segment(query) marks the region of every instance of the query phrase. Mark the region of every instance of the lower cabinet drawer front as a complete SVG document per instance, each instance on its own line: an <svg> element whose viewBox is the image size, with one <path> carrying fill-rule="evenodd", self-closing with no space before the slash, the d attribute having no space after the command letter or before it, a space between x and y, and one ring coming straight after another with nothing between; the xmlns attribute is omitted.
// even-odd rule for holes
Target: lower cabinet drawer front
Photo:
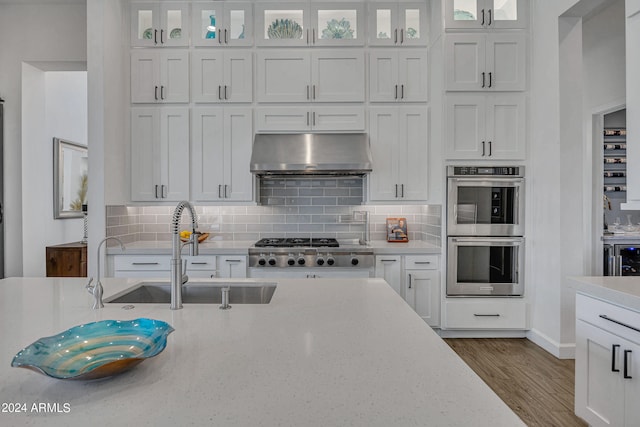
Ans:
<svg viewBox="0 0 640 427"><path fill-rule="evenodd" d="M623 307L578 293L576 295L576 317L581 320L618 335L624 336L627 339L636 343L640 343L640 313Z"/></svg>
<svg viewBox="0 0 640 427"><path fill-rule="evenodd" d="M114 269L116 272L121 270L126 271L147 271L151 270L162 271L168 271L170 268L170 256L147 256L143 255L129 256L123 255L123 256L114 256Z"/></svg>
<svg viewBox="0 0 640 427"><path fill-rule="evenodd" d="M439 257L436 255L405 255L405 269L439 269Z"/></svg>
<svg viewBox="0 0 640 427"><path fill-rule="evenodd" d="M190 271L199 270L215 271L217 267L216 260L216 256L204 256L201 255L197 256L182 256L182 259L187 261L187 275Z"/></svg>
<svg viewBox="0 0 640 427"><path fill-rule="evenodd" d="M520 330L528 329L528 307L526 302L510 300L508 301L454 301L445 303L445 329L500 329L505 330L509 329Z"/></svg>

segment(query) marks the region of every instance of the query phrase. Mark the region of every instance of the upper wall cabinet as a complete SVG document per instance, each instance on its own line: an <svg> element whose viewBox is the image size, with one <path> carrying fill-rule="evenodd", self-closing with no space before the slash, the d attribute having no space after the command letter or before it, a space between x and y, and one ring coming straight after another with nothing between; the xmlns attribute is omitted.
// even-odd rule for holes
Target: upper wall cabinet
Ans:
<svg viewBox="0 0 640 427"><path fill-rule="evenodd" d="M371 46L426 46L428 41L428 36L426 2L401 2L386 3L372 2L368 3L369 11L368 39Z"/></svg>
<svg viewBox="0 0 640 427"><path fill-rule="evenodd" d="M257 55L257 102L361 102L365 101L364 66L364 54L360 49L354 50L324 49L311 51L307 50L274 49L260 51Z"/></svg>
<svg viewBox="0 0 640 427"><path fill-rule="evenodd" d="M444 0L445 25L447 29L494 29L513 28L518 29L527 28L528 24L528 0Z"/></svg>
<svg viewBox="0 0 640 427"><path fill-rule="evenodd" d="M445 34L445 66L446 90L453 91L521 91L526 89L526 42L523 34Z"/></svg>
<svg viewBox="0 0 640 427"><path fill-rule="evenodd" d="M371 102L426 102L428 82L427 52L420 49L406 49L402 50L390 49L373 49L369 57L369 94Z"/></svg>
<svg viewBox="0 0 640 427"><path fill-rule="evenodd" d="M192 45L199 46L219 47L226 46L250 46L253 42L253 28L252 3L248 2L224 1L211 1L209 2L193 2L192 7Z"/></svg>
<svg viewBox="0 0 640 427"><path fill-rule="evenodd" d="M178 49L161 50L137 49L131 52L131 103L189 103L189 51Z"/></svg>
<svg viewBox="0 0 640 427"><path fill-rule="evenodd" d="M152 2L138 3L134 2L131 6L131 45L135 47L160 47L167 46L171 47L180 46L188 46L189 42L189 31L188 20L189 4L185 2Z"/></svg>
<svg viewBox="0 0 640 427"><path fill-rule="evenodd" d="M333 3L327 2L310 3L305 2L284 3L256 3L256 44L263 46L351 46L364 45L364 3L360 2Z"/></svg>
<svg viewBox="0 0 640 427"><path fill-rule="evenodd" d="M253 98L253 69L252 52L245 50L230 50L224 51L208 49L197 50L192 53L191 80L192 102L218 103L251 102Z"/></svg>

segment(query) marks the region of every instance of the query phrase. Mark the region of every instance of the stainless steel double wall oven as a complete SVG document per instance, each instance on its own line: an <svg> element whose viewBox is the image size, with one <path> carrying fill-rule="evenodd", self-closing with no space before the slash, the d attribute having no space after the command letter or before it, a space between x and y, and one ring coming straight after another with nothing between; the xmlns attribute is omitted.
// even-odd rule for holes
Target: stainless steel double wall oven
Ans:
<svg viewBox="0 0 640 427"><path fill-rule="evenodd" d="M447 296L495 296L516 297L524 295L524 279L523 275L524 255L524 170L523 166L495 167L465 166L448 166L447 226Z"/></svg>

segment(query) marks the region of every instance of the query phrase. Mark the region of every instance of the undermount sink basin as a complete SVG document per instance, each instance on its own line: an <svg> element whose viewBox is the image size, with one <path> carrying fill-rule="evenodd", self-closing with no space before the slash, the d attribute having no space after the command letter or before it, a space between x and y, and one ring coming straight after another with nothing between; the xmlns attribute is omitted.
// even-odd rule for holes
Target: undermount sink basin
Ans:
<svg viewBox="0 0 640 427"><path fill-rule="evenodd" d="M186 304L222 304L222 289L229 286L229 304L269 304L276 288L276 283L264 282L195 282L182 285L182 302ZM171 303L171 293L170 282L142 282L122 292L105 299L104 303Z"/></svg>

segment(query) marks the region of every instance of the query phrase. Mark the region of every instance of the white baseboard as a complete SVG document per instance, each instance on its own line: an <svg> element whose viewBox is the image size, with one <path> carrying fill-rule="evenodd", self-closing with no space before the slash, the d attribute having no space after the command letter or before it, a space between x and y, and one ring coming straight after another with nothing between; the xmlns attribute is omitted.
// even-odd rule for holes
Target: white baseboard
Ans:
<svg viewBox="0 0 640 427"><path fill-rule="evenodd" d="M441 330L437 333L443 338L522 338L526 337L526 331L522 330L512 330L514 331L506 330Z"/></svg>
<svg viewBox="0 0 640 427"><path fill-rule="evenodd" d="M575 359L575 343L567 344L561 344L535 329L527 331L526 337L531 341L556 357L562 359Z"/></svg>

